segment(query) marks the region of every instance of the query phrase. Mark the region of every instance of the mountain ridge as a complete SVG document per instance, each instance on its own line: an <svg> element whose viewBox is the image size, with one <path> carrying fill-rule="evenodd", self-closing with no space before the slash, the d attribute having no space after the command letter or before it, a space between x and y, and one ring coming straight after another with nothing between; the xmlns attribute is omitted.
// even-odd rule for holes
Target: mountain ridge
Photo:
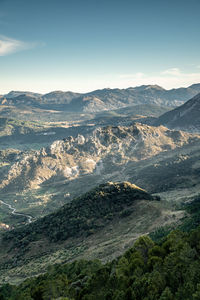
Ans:
<svg viewBox="0 0 200 300"><path fill-rule="evenodd" d="M166 225L177 224L183 216L183 212L169 209L159 196L152 195L143 189L129 182L108 182L100 185L73 200L52 213L31 223L6 232L0 236L1 247L0 250L0 282L11 281L17 278L18 282L27 277L34 275L40 274L48 270L49 264L68 262L78 258L96 259L97 258L105 262L111 260L124 253L125 250L131 246L139 236L145 235L159 227L159 224Z"/></svg>
<svg viewBox="0 0 200 300"><path fill-rule="evenodd" d="M128 106L142 104L151 104L162 105L172 107L180 105L194 96L200 91L200 84L195 84L185 88L166 90L159 86L155 85L145 85L132 88L122 89L117 88L113 89L107 88L86 93L79 93L58 91L54 91L43 95L30 92L23 92L13 91L2 96L0 103L5 106L28 107L47 109L63 110L82 113L91 112L95 112L107 110L111 110Z"/></svg>
<svg viewBox="0 0 200 300"><path fill-rule="evenodd" d="M138 210L136 202L140 202L142 206L144 201L160 201L159 197L153 196L144 190L135 185L128 182L107 182L74 199L54 212L29 224L22 226L10 231L4 232L1 241L2 248L4 253L0 260L0 265L4 264L5 256L10 261L11 253L14 260L18 257L19 261L24 257L28 257L30 252L32 257L40 255L42 250L39 246L37 248L35 243L43 244L45 240L48 246L44 250L43 256L50 249L60 249L63 244L73 239L79 239L83 240L89 236L94 234L102 230L109 225L122 219L125 219ZM35 248L34 253L32 250L31 244Z"/></svg>
<svg viewBox="0 0 200 300"><path fill-rule="evenodd" d="M154 125L161 125L161 124L168 127L172 129L180 129L185 130L191 132L200 132L200 93L199 93L191 99L182 105L169 112L167 112L159 117L154 123Z"/></svg>

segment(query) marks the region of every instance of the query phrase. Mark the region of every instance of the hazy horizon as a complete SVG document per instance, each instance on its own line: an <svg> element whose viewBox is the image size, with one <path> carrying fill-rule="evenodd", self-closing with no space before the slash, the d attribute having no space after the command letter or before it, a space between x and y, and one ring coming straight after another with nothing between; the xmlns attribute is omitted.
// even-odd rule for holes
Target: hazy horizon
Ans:
<svg viewBox="0 0 200 300"><path fill-rule="evenodd" d="M97 90L110 89L125 89L134 88L132 89L143 86L143 85L138 85L136 86L131 86L123 88L113 87L114 88L106 87L101 88L103 89L98 89L85 91L67 90L49 90L46 92L42 92L35 90L10 90L5 93L1 93L1 91L0 90L0 95L5 95L10 93L11 92L20 92L29 93L47 94L53 92L69 92L76 93L85 94L93 92ZM184 86L180 86L173 88L169 89L171 88L166 89L162 86L155 84L151 84L147 85L145 84L144 86L159 86L165 90L169 91L169 90L173 89L184 88L188 88L192 85L187 86L189 85ZM198 83L194 83L191 85L200 84L200 82L196 82Z"/></svg>

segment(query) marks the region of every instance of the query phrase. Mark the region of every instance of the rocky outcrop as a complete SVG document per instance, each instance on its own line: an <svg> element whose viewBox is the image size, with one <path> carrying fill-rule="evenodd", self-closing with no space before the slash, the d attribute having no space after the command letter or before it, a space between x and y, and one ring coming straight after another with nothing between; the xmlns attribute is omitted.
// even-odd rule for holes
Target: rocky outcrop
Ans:
<svg viewBox="0 0 200 300"><path fill-rule="evenodd" d="M39 151L26 152L19 154L15 162L11 164L0 185L1 189L7 189L11 188L18 191L26 189L35 189L39 188L41 184L50 180L65 180L70 181L90 174L97 175L105 175L115 167L125 166L129 162L136 162L144 160L159 154L173 149L178 148L200 139L200 135L194 135L179 131L170 130L163 126L155 127L137 123L129 127L119 126L115 127L97 128L89 135L79 135L75 138L69 137L63 140L56 141L46 148L43 148Z"/></svg>

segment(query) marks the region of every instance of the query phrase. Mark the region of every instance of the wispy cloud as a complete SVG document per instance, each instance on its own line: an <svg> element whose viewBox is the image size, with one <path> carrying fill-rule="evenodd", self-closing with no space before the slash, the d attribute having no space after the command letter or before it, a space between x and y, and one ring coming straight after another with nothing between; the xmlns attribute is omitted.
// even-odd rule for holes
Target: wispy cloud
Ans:
<svg viewBox="0 0 200 300"><path fill-rule="evenodd" d="M181 75L181 72L179 68L171 68L166 70L165 70L160 73L163 75L168 75L177 76Z"/></svg>
<svg viewBox="0 0 200 300"><path fill-rule="evenodd" d="M127 79L134 78L140 79L144 77L145 75L145 74L141 72L138 72L134 74L121 74L119 77L123 79Z"/></svg>
<svg viewBox="0 0 200 300"><path fill-rule="evenodd" d="M5 56L16 52L33 48L37 44L33 43L29 43L14 39L1 35L0 36L0 56Z"/></svg>
<svg viewBox="0 0 200 300"><path fill-rule="evenodd" d="M193 84L194 83L200 83L200 73L199 71L195 72L184 72L178 68L174 67L163 71L146 74L141 72L136 73L124 74L120 74L117 76L113 76L113 78L108 81L106 86L116 87L120 87L122 88L130 86L134 87L135 86L153 84L157 84L167 89L181 87L181 86L186 87Z"/></svg>

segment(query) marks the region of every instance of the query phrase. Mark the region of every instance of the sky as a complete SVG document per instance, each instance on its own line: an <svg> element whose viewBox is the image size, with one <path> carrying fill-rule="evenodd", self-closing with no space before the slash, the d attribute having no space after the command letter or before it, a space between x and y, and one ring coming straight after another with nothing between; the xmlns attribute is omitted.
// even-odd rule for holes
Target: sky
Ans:
<svg viewBox="0 0 200 300"><path fill-rule="evenodd" d="M55 90L86 92L103 88L126 88L146 84L157 84L167 89L189 86L194 83L200 83L200 0L194 0L97 0L36 0L32 1L22 0L0 0L0 94L15 90L31 91L45 93Z"/></svg>

